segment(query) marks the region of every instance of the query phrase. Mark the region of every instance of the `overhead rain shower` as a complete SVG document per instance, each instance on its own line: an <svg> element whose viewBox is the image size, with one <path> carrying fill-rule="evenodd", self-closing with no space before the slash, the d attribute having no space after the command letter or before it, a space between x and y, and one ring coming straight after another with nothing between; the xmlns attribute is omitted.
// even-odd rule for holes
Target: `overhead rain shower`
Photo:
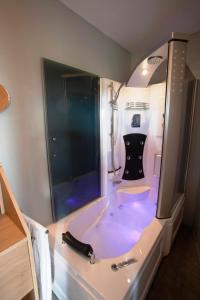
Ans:
<svg viewBox="0 0 200 300"><path fill-rule="evenodd" d="M147 63L151 65L151 64L154 65L160 64L163 60L163 57L158 55L156 56L152 56L148 57L147 62Z"/></svg>

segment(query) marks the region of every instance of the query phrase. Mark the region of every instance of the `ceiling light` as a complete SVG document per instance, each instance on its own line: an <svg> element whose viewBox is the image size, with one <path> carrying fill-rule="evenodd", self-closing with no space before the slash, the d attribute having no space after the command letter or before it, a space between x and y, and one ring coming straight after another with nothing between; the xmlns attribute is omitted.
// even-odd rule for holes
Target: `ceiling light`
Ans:
<svg viewBox="0 0 200 300"><path fill-rule="evenodd" d="M143 69L142 71L142 75L145 76L148 74L148 70L147 69Z"/></svg>

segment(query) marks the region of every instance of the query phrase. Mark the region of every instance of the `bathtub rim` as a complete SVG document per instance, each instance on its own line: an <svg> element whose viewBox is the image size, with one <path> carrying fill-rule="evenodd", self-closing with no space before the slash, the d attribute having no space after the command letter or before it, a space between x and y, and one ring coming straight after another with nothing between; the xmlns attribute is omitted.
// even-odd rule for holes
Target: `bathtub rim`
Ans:
<svg viewBox="0 0 200 300"><path fill-rule="evenodd" d="M142 255L139 250L142 249L141 242L140 240L128 253L118 257L111 259L105 259L101 260L94 265L90 265L88 260L76 253L71 249L66 249L67 253L71 252L68 257L64 256L60 253L58 249L51 251L51 255L53 260L57 260L53 262L61 265L65 264L66 271L69 273L88 294L91 298L88 299L109 300L115 299L118 300L126 299L127 295L133 292L129 289L133 289L137 286L141 276L144 271L146 262L148 260L149 254L157 243L162 239L165 228L163 226L165 222L164 220L159 220L155 218L150 225L151 227L153 224L153 228L147 227L142 234L143 240L147 233L148 236L148 230L153 231L153 236L149 240L148 245ZM119 263L123 260L126 260L133 257L137 259L137 263L130 266L115 273L111 269L111 265L114 263ZM120 283L117 279L116 283L116 277L123 281L123 286L117 292L114 297L110 293L108 289L104 289L101 284L99 287L99 282L98 277L104 280L103 286L107 286L106 281L110 280L113 286L119 287ZM53 283L53 291L59 296L58 292L59 282L58 284L59 279L56 276ZM74 263L69 260L71 255L75 256ZM97 267L95 271L91 269L96 266L100 266L100 271ZM87 268L87 272L80 272L85 267ZM87 276L91 270L92 276ZM127 283L127 279L131 279L130 283ZM68 299L66 298L58 298L61 300ZM80 265L80 261L83 263Z"/></svg>
<svg viewBox="0 0 200 300"><path fill-rule="evenodd" d="M107 270L108 274L112 276L114 272L110 269L111 263L117 263L121 261L132 257L139 253L139 250L145 247L145 241L141 241L141 239L145 239L145 236L151 233L153 234L142 256L139 257L138 263L118 272L117 275L123 280L132 273L131 283L123 285L121 293L121 298L116 297L116 299L124 299L130 289L134 289L136 285L140 280L141 273L144 272L145 266L150 253L159 239L162 239L162 256L166 255L171 246L172 240L172 231L175 220L178 217L179 222L176 224L180 225L180 221L182 218L181 212L183 207L184 195L179 200L171 218L161 220L154 218L150 225L146 228L145 228L140 240L138 242L127 254L111 259L112 258L102 260L95 266L101 266L100 271L96 270L95 273L102 278L102 269ZM58 257L62 257L61 261L65 263L67 271L73 275L75 279L80 285L83 288L87 291L89 288L90 299L105 299L110 300L112 299L111 295L107 295L108 291L102 291L102 287L99 287L98 282L94 285L95 280L91 282L92 278L85 276L80 271L81 268L87 268L86 276L92 269L88 261L80 256L71 249L67 248L64 248L64 252L60 253L60 247L56 247L51 250L52 260L57 259L56 263L60 264ZM54 291L59 294L58 288L59 284L59 275L54 282ZM149 283L144 286L144 295L146 295L149 286L152 280L149 279ZM155 228L158 233L155 234ZM176 225L176 233L178 227ZM50 232L51 235L51 228L49 228ZM152 272L152 279L154 274ZM159 261L157 263L159 266ZM68 298L59 298L64 299Z"/></svg>

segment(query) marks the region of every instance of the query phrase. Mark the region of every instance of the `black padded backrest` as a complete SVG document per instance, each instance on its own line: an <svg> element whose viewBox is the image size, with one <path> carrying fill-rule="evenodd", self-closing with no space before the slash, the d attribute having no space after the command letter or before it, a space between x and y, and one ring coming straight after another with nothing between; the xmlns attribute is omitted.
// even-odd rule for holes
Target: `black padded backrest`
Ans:
<svg viewBox="0 0 200 300"><path fill-rule="evenodd" d="M147 135L138 133L134 133L132 134L128 134L124 136L123 137L125 145L126 151L126 160L124 172L122 179L127 180L136 180L144 178L143 163L143 155L144 147Z"/></svg>
<svg viewBox="0 0 200 300"><path fill-rule="evenodd" d="M83 243L75 238L68 230L67 232L62 234L62 240L70 246L75 250L84 255L88 257L90 257L91 254L93 254L93 250L91 246L91 245Z"/></svg>

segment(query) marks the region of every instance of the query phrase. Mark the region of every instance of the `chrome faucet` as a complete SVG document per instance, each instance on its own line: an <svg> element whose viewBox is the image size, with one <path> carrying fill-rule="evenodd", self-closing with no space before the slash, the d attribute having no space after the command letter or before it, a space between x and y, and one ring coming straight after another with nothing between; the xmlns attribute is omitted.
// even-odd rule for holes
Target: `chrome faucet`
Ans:
<svg viewBox="0 0 200 300"><path fill-rule="evenodd" d="M96 261L94 252L89 252L89 254L88 254L90 258L90 264L95 264Z"/></svg>

